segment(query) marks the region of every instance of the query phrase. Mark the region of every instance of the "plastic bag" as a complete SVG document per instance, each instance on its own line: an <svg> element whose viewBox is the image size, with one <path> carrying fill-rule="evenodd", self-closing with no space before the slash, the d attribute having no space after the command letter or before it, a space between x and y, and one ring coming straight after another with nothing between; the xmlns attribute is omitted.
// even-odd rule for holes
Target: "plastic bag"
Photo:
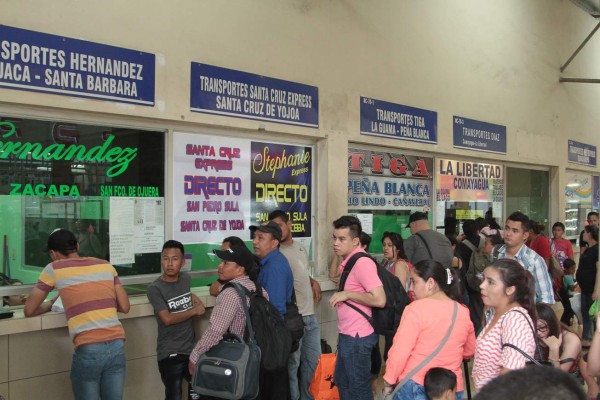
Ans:
<svg viewBox="0 0 600 400"><path fill-rule="evenodd" d="M575 314L580 322L580 324L583 319L582 320L581 305L581 293L574 293L574 295L569 299L571 306L572 309Z"/></svg>
<svg viewBox="0 0 600 400"><path fill-rule="evenodd" d="M589 315L594 321L597 319L599 308L599 304L598 300L594 300L589 309Z"/></svg>
<svg viewBox="0 0 600 400"><path fill-rule="evenodd" d="M338 389L333 380L336 361L336 353L330 353L328 354L322 354L319 358L317 366L310 386L309 391L313 396L315 400L340 400Z"/></svg>

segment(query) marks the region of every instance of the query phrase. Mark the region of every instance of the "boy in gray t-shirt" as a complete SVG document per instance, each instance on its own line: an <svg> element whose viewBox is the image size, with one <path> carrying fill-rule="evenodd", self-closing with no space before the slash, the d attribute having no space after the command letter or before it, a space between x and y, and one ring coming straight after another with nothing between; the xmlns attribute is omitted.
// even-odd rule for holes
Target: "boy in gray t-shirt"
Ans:
<svg viewBox="0 0 600 400"><path fill-rule="evenodd" d="M195 335L193 325L193 316L204 314L205 310L204 305L198 297L191 293L190 288L191 279L189 275L180 271L184 264L184 246L179 242L170 239L163 246L161 259L162 275L149 286L147 294L148 298L153 306L158 325L157 356L158 365L162 380L165 386L165 400L180 400L182 396L182 380L187 380L189 389L188 399L197 399L198 395L192 391L189 382L191 378L188 371L189 355L195 345Z"/></svg>

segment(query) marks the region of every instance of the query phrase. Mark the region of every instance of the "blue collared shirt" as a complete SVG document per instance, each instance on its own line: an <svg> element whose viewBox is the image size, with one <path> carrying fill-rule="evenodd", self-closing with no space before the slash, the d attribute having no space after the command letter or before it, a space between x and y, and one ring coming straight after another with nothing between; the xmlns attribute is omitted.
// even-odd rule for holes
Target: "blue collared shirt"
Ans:
<svg viewBox="0 0 600 400"><path fill-rule="evenodd" d="M267 292L269 296L269 300L277 309L283 319L287 311L287 304L291 302L292 294L294 287L293 275L287 258L281 253L279 249L276 249L260 260L260 270L258 278L259 283Z"/></svg>
<svg viewBox="0 0 600 400"><path fill-rule="evenodd" d="M551 279L545 262L543 258L533 250L523 244L513 258L534 276L535 281L536 301L540 301L549 304L555 304ZM506 247L504 244L498 251L498 259L509 258L506 254Z"/></svg>

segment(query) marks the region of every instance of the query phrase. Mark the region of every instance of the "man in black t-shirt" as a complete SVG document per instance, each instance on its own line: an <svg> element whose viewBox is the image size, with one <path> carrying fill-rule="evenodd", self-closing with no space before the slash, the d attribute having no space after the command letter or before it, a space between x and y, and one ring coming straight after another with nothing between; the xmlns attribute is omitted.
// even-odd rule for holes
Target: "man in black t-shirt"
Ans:
<svg viewBox="0 0 600 400"><path fill-rule="evenodd" d="M597 227L599 226L599 213L595 211L592 211L587 214L587 221L589 225L593 225ZM582 255L588 247L588 243L586 243L583 239L583 235L584 231L582 230L580 234L579 243L580 251L580 255Z"/></svg>

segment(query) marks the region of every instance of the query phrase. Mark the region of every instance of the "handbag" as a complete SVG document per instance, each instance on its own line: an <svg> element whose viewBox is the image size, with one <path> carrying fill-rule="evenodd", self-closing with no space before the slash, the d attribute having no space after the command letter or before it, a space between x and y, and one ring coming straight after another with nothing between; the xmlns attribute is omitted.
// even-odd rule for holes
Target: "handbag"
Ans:
<svg viewBox="0 0 600 400"><path fill-rule="evenodd" d="M533 326L527 318L524 313L519 310L509 310L508 312L514 311L524 316L525 319L532 330L535 343L536 351L540 360L537 360L526 353L514 344L510 343L502 343L502 348L507 347L512 348L516 350L527 359L526 364L527 365L548 366L552 366L552 363L548 361L542 361L542 356L541 349L539 345L537 333Z"/></svg>
<svg viewBox="0 0 600 400"><path fill-rule="evenodd" d="M340 398L338 389L333 379L337 357L335 353L326 353L320 355L317 366L314 373L313 378L309 387L309 392L311 393L315 400L339 400Z"/></svg>
<svg viewBox="0 0 600 400"><path fill-rule="evenodd" d="M378 400L391 400L398 391L418 372L434 358L442 349L448 340L451 334L456 320L458 309L458 303L454 301L454 306L452 318L450 326L436 349L403 378L395 387L391 393L385 395L381 391L378 397Z"/></svg>
<svg viewBox="0 0 600 400"><path fill-rule="evenodd" d="M581 310L581 293L577 292L579 293L574 293L572 297L568 298L571 305L571 307L573 311L577 317L579 321L583 321Z"/></svg>
<svg viewBox="0 0 600 400"><path fill-rule="evenodd" d="M292 353L299 349L300 341L304 334L304 321L301 314L299 312L296 301L295 292L296 291L292 290L292 295L291 302L286 305L286 313L284 317L285 326L290 332L292 339L292 345L290 353Z"/></svg>
<svg viewBox="0 0 600 400"><path fill-rule="evenodd" d="M239 284L233 282L232 286L237 290L246 318L246 327L248 334L248 341L244 342L238 335L227 333L219 343L200 356L196 366L193 378L191 383L195 392L201 395L227 399L254 399L259 393L259 376L261 361L261 352L256 342L254 332L251 323L245 294Z"/></svg>

